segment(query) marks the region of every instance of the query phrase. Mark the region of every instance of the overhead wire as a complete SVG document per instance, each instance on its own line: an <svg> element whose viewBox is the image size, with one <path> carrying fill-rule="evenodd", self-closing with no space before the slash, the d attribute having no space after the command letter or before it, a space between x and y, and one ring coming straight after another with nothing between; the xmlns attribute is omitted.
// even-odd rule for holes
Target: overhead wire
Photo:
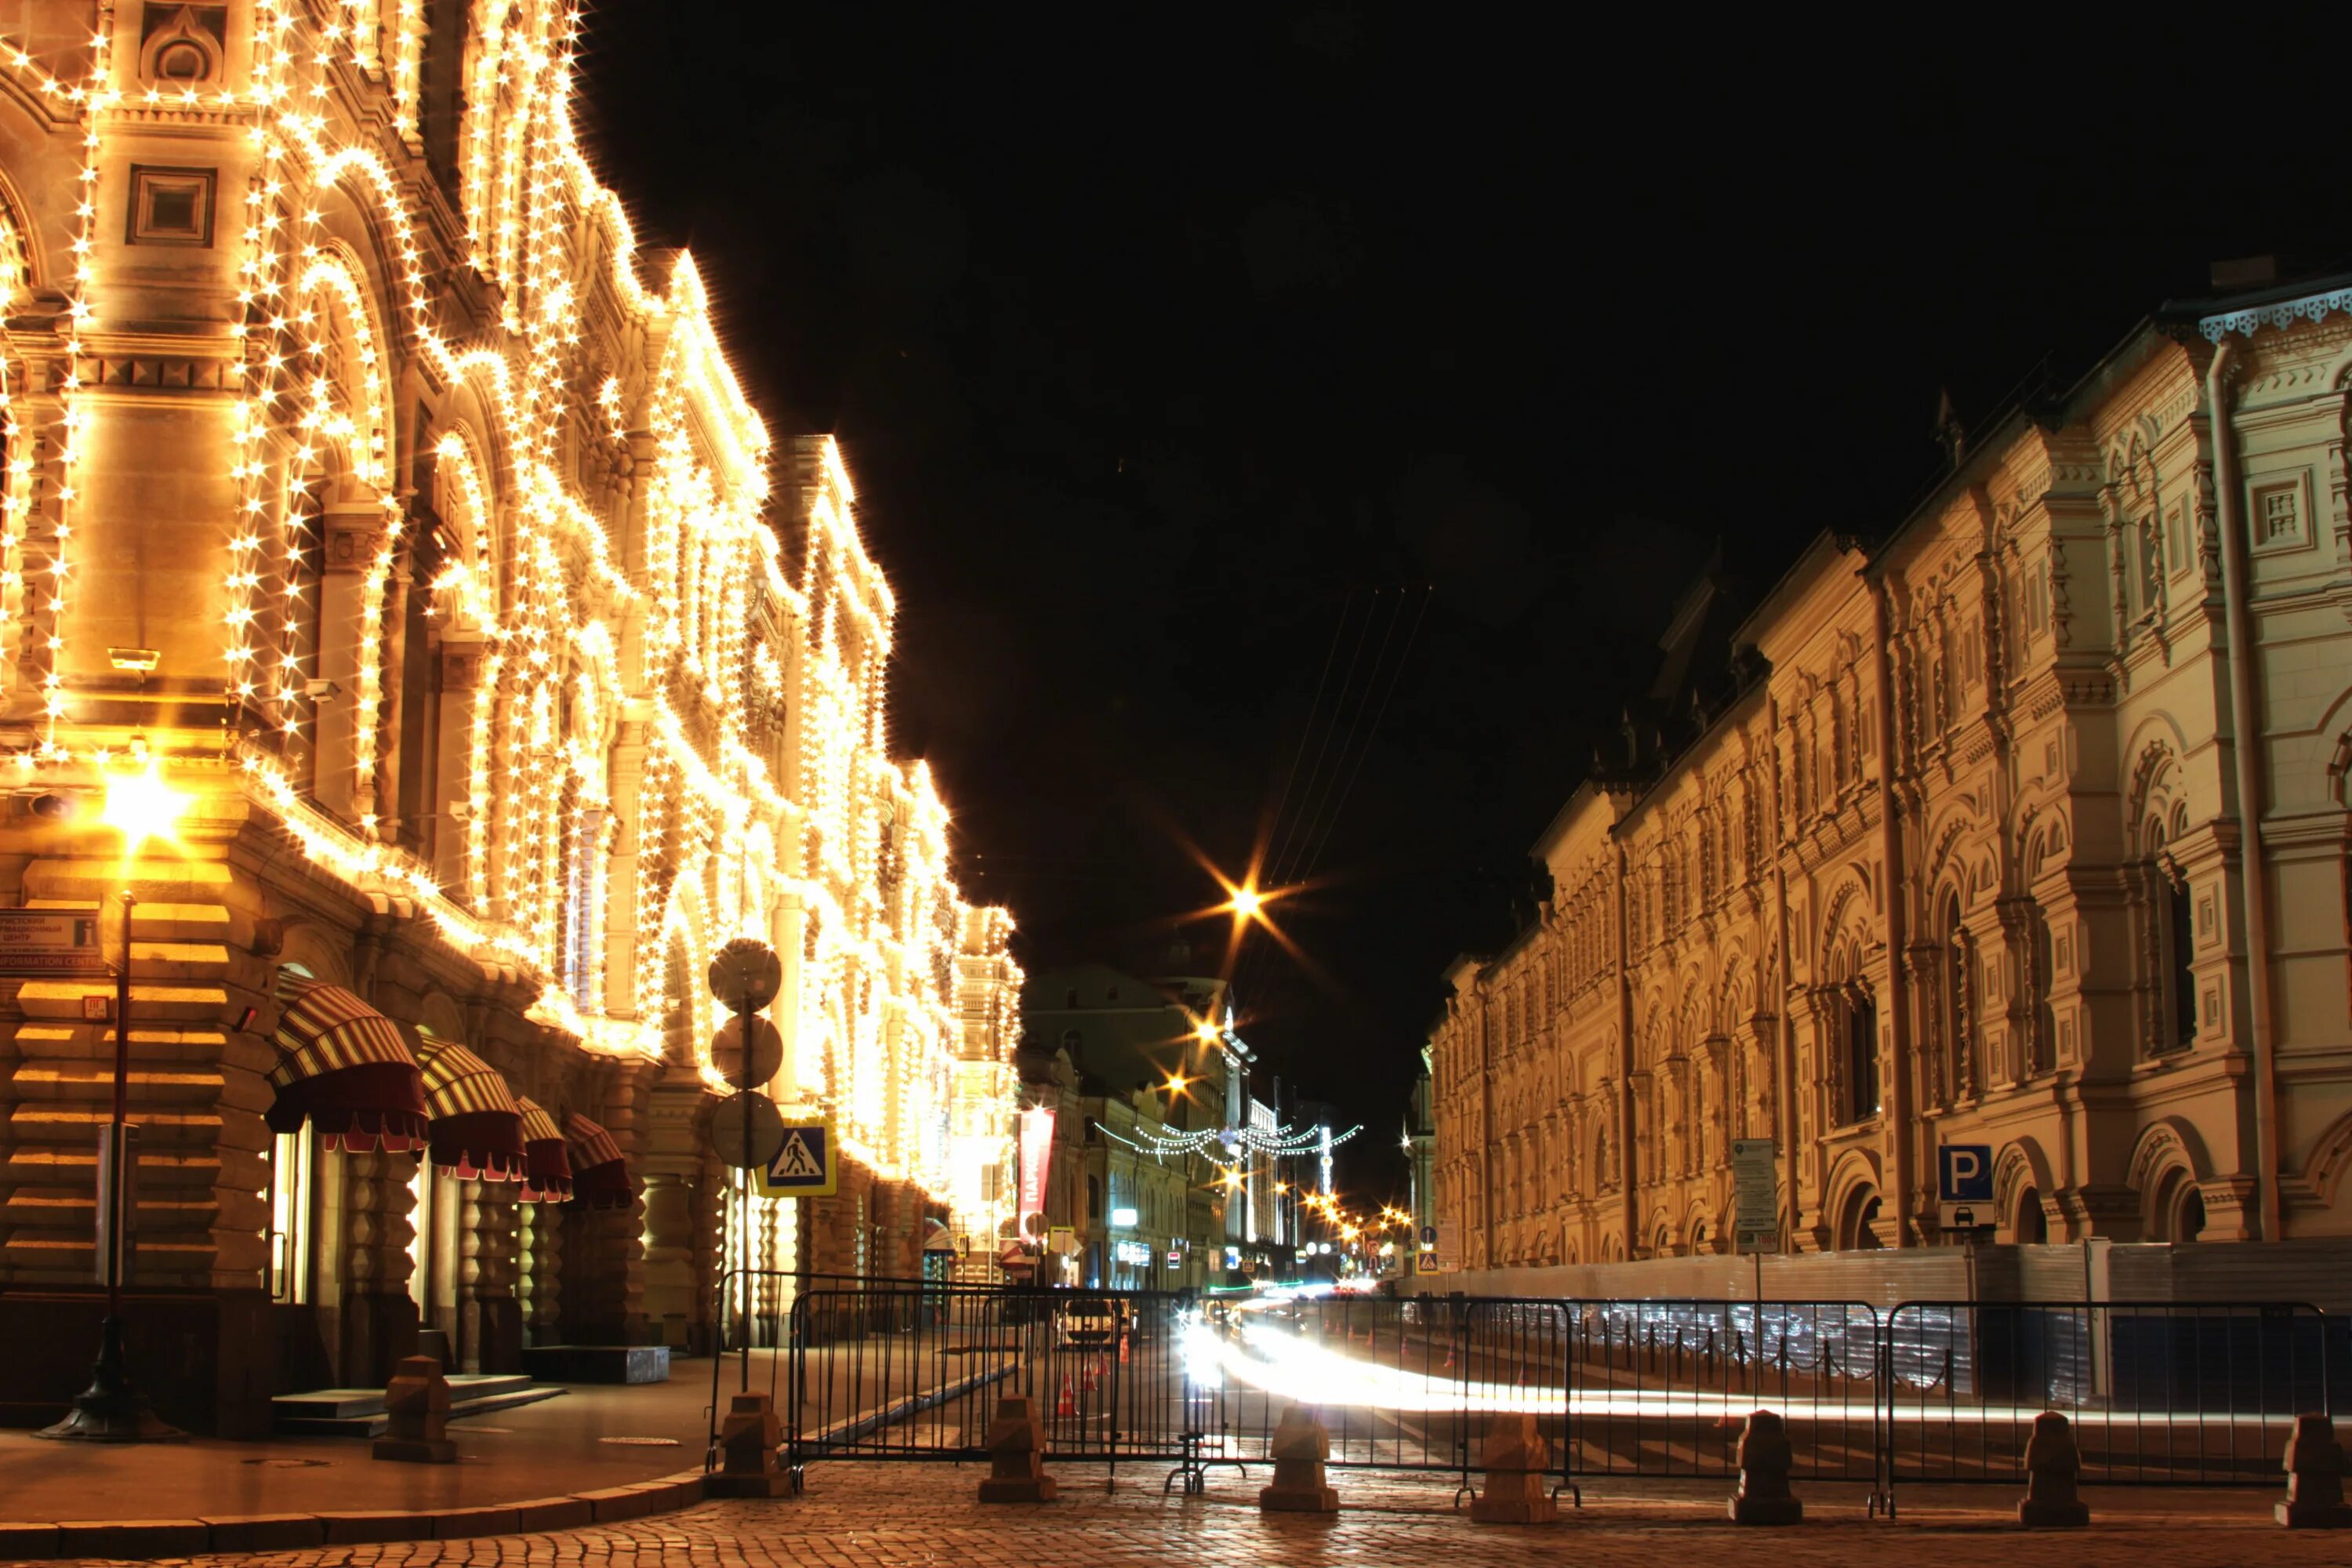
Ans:
<svg viewBox="0 0 2352 1568"><path fill-rule="evenodd" d="M1392 663L1387 655L1403 619L1410 590L1401 587L1370 669L1366 670L1362 693L1350 709L1349 700L1383 589L1374 589L1374 609L1368 610L1308 775L1298 813L1292 817L1266 864L1260 886L1269 889L1296 886L1314 874L1372 748L1417 639L1433 589L1424 588L1403 646ZM1240 994L1262 973L1265 942L1248 945L1238 966L1234 987ZM1318 700L1301 740L1300 753L1310 737L1325 680L1318 680ZM1346 714L1347 732L1334 755L1329 747ZM1292 789L1286 779L1283 798L1286 805ZM1369 730L1362 724L1368 710L1373 713ZM1331 767L1328 778L1323 774L1327 755Z"/></svg>
<svg viewBox="0 0 2352 1568"><path fill-rule="evenodd" d="M1298 880L1310 880L1319 864L1323 849L1342 815L1357 777L1369 756L1413 649L1423 617L1433 595L1433 588L1424 588L1403 648L1400 652L1373 721L1324 831L1299 872Z"/></svg>

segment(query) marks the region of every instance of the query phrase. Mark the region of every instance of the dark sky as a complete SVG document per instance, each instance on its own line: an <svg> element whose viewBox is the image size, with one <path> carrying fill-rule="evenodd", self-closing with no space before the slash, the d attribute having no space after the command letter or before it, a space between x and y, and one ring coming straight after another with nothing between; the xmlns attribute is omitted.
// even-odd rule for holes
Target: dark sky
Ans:
<svg viewBox="0 0 2352 1568"><path fill-rule="evenodd" d="M2210 260L2269 251L2305 269L2351 257L2332 52L2304 25L2168 33L2147 19L2083 34L1947 11L1933 32L1802 36L1786 10L1732 33L1717 13L1660 6L1611 37L1529 31L1527 8L835 6L607 0L587 18L580 123L648 243L691 245L711 282L736 363L775 428L836 431L861 488L863 532L898 591L896 736L932 763L956 817L966 889L1015 909L1028 963L1129 953L1218 895L1184 845L1236 875L1261 841L1308 891L1275 906L1313 972L1269 950L1244 954L1244 1031L1296 1084L1391 1133L1447 959L1507 939L1528 848L1650 666L1668 606L1719 540L1733 571L1766 586L1816 530L1884 533L1938 470L1928 432L1939 386L1979 422L2045 356L2070 381L2165 298L2203 292Z"/></svg>

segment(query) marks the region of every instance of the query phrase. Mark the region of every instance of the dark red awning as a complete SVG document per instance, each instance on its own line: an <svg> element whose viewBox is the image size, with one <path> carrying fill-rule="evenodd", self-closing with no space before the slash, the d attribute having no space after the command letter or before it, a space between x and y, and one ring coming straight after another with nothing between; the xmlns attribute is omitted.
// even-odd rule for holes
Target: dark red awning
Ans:
<svg viewBox="0 0 2352 1568"><path fill-rule="evenodd" d="M564 1131L572 1173L572 1202L590 1207L617 1209L629 1207L636 1200L625 1157L608 1130L576 1111L565 1117Z"/></svg>
<svg viewBox="0 0 2352 1568"><path fill-rule="evenodd" d="M573 1179L562 1133L548 1112L527 1097L518 1097L517 1104L520 1112L526 1163L520 1201L553 1203L567 1201L573 1194Z"/></svg>
<svg viewBox="0 0 2352 1568"><path fill-rule="evenodd" d="M421 1072L430 1121L429 1142L434 1163L453 1168L457 1176L494 1181L522 1181L527 1163L520 1107L502 1076L465 1047L422 1035L415 1056Z"/></svg>
<svg viewBox="0 0 2352 1568"><path fill-rule="evenodd" d="M429 1116L420 1069L397 1026L346 989L321 983L289 979L281 987L281 1015L273 1039L280 1056L268 1079L277 1095L265 1118L273 1131L290 1134L310 1121L328 1150L405 1152L427 1142Z"/></svg>

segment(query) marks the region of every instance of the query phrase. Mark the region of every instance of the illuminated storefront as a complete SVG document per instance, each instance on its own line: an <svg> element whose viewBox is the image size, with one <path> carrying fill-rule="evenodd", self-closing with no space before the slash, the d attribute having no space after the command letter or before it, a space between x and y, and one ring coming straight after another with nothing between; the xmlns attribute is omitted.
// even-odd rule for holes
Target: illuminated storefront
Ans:
<svg viewBox="0 0 2352 1568"><path fill-rule="evenodd" d="M1010 1156L1011 921L961 900L948 869L948 815L924 766L894 760L882 725L895 602L859 538L850 472L830 438L775 442L736 384L691 257L643 251L575 140L570 109L577 11L538 0L427 10L413 4L36 4L0 41L0 380L7 464L0 498L0 824L7 900L92 908L133 890L138 988L131 1118L142 1125L136 1284L173 1292L210 1352L163 1405L216 1404L223 1429L250 1430L270 1388L375 1382L425 1327L462 1366L507 1367L528 1343L705 1342L719 1247L731 1229L778 1270L914 1272L929 1220L986 1226ZM0 1099L0 1309L91 1278L92 1134L108 1090L88 1064L111 1047L85 982L47 979L16 993ZM838 1195L722 1216L726 1178L709 1151L708 953L738 934L771 941L786 958L779 1100L831 1117L847 1163ZM176 802L174 836L127 850L95 806L107 780L135 773ZM440 1133L460 1122L541 1156L478 1163ZM285 1026L293 1000L316 989L326 1032ZM20 1371L0 1405L37 1405L47 1385ZM335 1035L341 1006L390 1026ZM593 1186L564 1193L556 1158Z"/></svg>

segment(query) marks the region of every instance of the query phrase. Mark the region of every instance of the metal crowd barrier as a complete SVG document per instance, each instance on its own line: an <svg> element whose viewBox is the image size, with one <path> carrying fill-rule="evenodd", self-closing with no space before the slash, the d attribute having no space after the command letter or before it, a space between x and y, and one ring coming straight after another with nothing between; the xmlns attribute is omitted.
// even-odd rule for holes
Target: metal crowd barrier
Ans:
<svg viewBox="0 0 2352 1568"><path fill-rule="evenodd" d="M1482 1464L1484 1442L1497 1415L1529 1413L1557 1456L1567 1453L1569 1304L1557 1300L1415 1297L1401 1300L1349 1293L1286 1296L1277 1292L1266 1297L1208 1303L1187 1372L1202 1387L1195 1406L1203 1414L1203 1458L1244 1464L1267 1460L1281 1415L1294 1402L1313 1405L1329 1435L1332 1467L1458 1472L1463 1489ZM1564 1462L1558 1473L1560 1489L1571 1486Z"/></svg>
<svg viewBox="0 0 2352 1568"><path fill-rule="evenodd" d="M1881 1433L1880 1314L1864 1302L1664 1300L1574 1301L1570 1468L1578 1475L1619 1477L1730 1477L1738 1475L1738 1445L1749 1412L1767 1407L1783 1415L1792 1449L1793 1478L1876 1482Z"/></svg>
<svg viewBox="0 0 2352 1568"><path fill-rule="evenodd" d="M2067 1415L2081 1458L2082 1484L2217 1486L2278 1484L2285 1443L2300 1413L2332 1413L2341 1361L2330 1362L2336 1328L2320 1310L2306 1304L2143 1303L2017 1303L1914 1300L1893 1309L1883 1341L1886 1391L1884 1461L1890 1511L1895 1484L2023 1484L2025 1445L2038 1413Z"/></svg>
<svg viewBox="0 0 2352 1568"><path fill-rule="evenodd" d="M1268 1465L1280 1420L1295 1403L1311 1406L1326 1428L1333 1467L1453 1473L1469 1489L1497 1416L1528 1414L1549 1445L1556 1491L1574 1492L1580 1478L1733 1478L1746 1415L1768 1407L1785 1419L1796 1479L1870 1482L1873 1507L1893 1513L1897 1485L1995 1482L2022 1487L2024 1446L2036 1415L2053 1409L2071 1417L2087 1485L2274 1485L2295 1415L2334 1410L2336 1382L2352 1380L2352 1355L2335 1354L2337 1325L2310 1305L1906 1302L1884 1314L1864 1302L1543 1300L1265 1290L1239 1295L1066 1289L761 1274L750 1322L735 1315L727 1354L713 1360L710 1464L730 1386L763 1387L775 1400L793 1475L825 1459L982 1461L998 1399L1023 1393L1043 1426L1049 1461L1170 1464L1167 1485L1200 1490L1210 1467Z"/></svg>

